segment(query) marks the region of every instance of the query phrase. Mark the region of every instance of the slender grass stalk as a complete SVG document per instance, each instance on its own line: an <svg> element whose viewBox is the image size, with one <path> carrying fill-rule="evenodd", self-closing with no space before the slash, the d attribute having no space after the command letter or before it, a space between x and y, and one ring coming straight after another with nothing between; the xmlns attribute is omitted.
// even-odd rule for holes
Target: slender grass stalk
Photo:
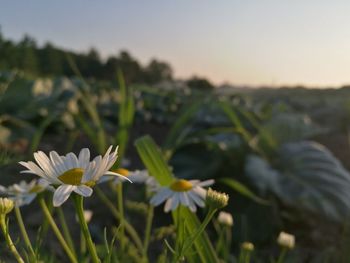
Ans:
<svg viewBox="0 0 350 263"><path fill-rule="evenodd" d="M43 240L47 233L50 225L48 220L45 216L43 222L41 226L39 235L38 240ZM51 198L48 200L48 204L47 206L50 214L53 214L53 206Z"/></svg>
<svg viewBox="0 0 350 263"><path fill-rule="evenodd" d="M64 214L64 213L61 207L58 207L57 210L60 223L60 224L62 228L64 237L67 242L67 243L71 249L71 250L75 257L77 257L76 251L74 245L73 239L72 238L68 227L66 221Z"/></svg>
<svg viewBox="0 0 350 263"><path fill-rule="evenodd" d="M39 202L42 209L47 220L61 245L65 251L67 255L72 263L79 263L74 255L74 254L69 247L67 243L62 235L53 218L52 217L50 212L46 204L45 200L41 197L39 197Z"/></svg>
<svg viewBox="0 0 350 263"><path fill-rule="evenodd" d="M279 257L277 261L277 263L282 263L284 262L284 258L285 258L287 252L287 248L282 248L281 252L280 253Z"/></svg>
<svg viewBox="0 0 350 263"><path fill-rule="evenodd" d="M3 234L8 247L16 259L18 263L24 263L24 261L23 259L17 250L11 238L8 230L8 226L6 222L6 216L3 214L1 214L0 217L0 223Z"/></svg>
<svg viewBox="0 0 350 263"><path fill-rule="evenodd" d="M79 195L75 194L73 197L74 202L81 229L84 235L85 239L86 240L88 249L90 253L92 262L95 263L100 263L100 259L98 257L95 245L92 240L89 229L84 217L83 201L83 197Z"/></svg>
<svg viewBox="0 0 350 263"><path fill-rule="evenodd" d="M37 260L37 258L33 248L27 232L25 227L21 213L19 207L15 206L15 213L19 228L20 228L21 234L25 243L26 246L29 252L31 260L33 260L35 263Z"/></svg>
<svg viewBox="0 0 350 263"><path fill-rule="evenodd" d="M85 255L86 251L86 241L84 235L82 231L80 231L80 253L83 255Z"/></svg>
<svg viewBox="0 0 350 263"><path fill-rule="evenodd" d="M146 259L148 259L148 250L150 239L152 226L154 213L154 208L151 204L148 209L147 217L146 222L146 226L144 234L143 251L143 257Z"/></svg>
<svg viewBox="0 0 350 263"><path fill-rule="evenodd" d="M181 206L178 206L178 207L175 212L176 216L173 218L175 218L176 232L175 251L179 253L181 253L181 251L183 247L183 234L184 226L183 221L181 217ZM176 258L176 254L174 254L174 258ZM180 259L181 261L181 258Z"/></svg>
<svg viewBox="0 0 350 263"><path fill-rule="evenodd" d="M121 237L121 250L124 251L125 249L125 230L124 223L125 219L124 215L123 196L123 187L122 183L120 183L116 185L117 197L118 201L117 199L118 210L120 214L121 219L120 221L120 225L119 229Z"/></svg>
<svg viewBox="0 0 350 263"><path fill-rule="evenodd" d="M225 237L224 228L220 226L217 226L221 228L217 230L218 236L219 236L218 239L215 249L218 254L220 253L223 254L225 249L226 244L225 243Z"/></svg>
<svg viewBox="0 0 350 263"><path fill-rule="evenodd" d="M238 262L241 263L250 263L251 253L252 252L242 249L240 253L239 260Z"/></svg>
<svg viewBox="0 0 350 263"><path fill-rule="evenodd" d="M229 255L230 253L230 249L232 241L232 231L231 227L225 227L225 238L226 244L223 256L224 258L224 260L228 260Z"/></svg>
<svg viewBox="0 0 350 263"><path fill-rule="evenodd" d="M97 187L94 188L95 192L100 199L110 210L110 211L118 221L120 221L124 220L124 225L125 229L128 233L136 246L139 250L139 251L143 251L143 244L137 232L133 227L133 226L126 221L123 218L120 213L115 207L115 206L101 190Z"/></svg>

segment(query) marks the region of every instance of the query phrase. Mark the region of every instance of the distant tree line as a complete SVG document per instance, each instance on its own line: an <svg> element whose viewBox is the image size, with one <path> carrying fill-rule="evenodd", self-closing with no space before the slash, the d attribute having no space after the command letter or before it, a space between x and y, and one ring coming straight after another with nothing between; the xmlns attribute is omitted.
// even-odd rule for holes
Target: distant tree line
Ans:
<svg viewBox="0 0 350 263"><path fill-rule="evenodd" d="M171 67L168 63L154 59L151 60L148 65L143 66L126 51L122 51L116 56L110 56L104 62L101 58L97 50L93 48L87 53L77 53L61 49L48 42L44 46L39 47L34 39L26 35L18 43L4 38L0 30L0 70L20 69L35 76L62 76L60 75L70 76L75 75L67 59L67 55L74 61L82 75L86 78L93 78L101 80L115 80L117 69L121 68L125 78L128 83L156 83L163 80L172 80L173 76L173 72Z"/></svg>
<svg viewBox="0 0 350 263"><path fill-rule="evenodd" d="M19 69L34 76L73 76L75 74L67 58L68 55L75 63L84 78L92 78L100 80L115 80L118 68L122 69L126 83L138 83L153 84L162 81L173 80L173 71L171 67L168 63L153 58L146 66L142 65L130 54L126 51L121 51L117 56L109 56L106 60L101 59L100 55L96 49L92 48L86 53L79 53L65 50L57 47L50 43L46 43L44 46L40 47L32 37L25 35L21 40L17 42L4 38L0 30L0 70L6 70ZM190 88L211 89L215 87L207 80L203 78L193 77L186 82Z"/></svg>

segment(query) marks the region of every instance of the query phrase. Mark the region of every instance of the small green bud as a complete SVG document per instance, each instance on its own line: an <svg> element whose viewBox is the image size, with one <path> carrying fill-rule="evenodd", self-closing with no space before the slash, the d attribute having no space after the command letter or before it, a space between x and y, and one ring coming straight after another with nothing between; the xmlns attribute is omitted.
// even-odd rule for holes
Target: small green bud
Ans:
<svg viewBox="0 0 350 263"><path fill-rule="evenodd" d="M0 215L5 215L11 212L14 207L14 203L11 199L5 198L0 198Z"/></svg>
<svg viewBox="0 0 350 263"><path fill-rule="evenodd" d="M228 205L229 196L226 193L222 193L211 189L210 187L207 192L206 199L208 206L213 208L220 209Z"/></svg>

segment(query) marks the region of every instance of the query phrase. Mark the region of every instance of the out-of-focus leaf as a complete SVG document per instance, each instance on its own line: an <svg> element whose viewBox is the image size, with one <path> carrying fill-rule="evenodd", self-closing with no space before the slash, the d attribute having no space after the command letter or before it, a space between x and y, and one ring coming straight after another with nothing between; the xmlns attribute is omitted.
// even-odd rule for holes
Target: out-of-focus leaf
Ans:
<svg viewBox="0 0 350 263"><path fill-rule="evenodd" d="M299 114L293 113L280 113L274 116L261 127L257 136L255 139L259 146L266 150L276 150L280 145L284 143L307 139L322 132L323 130L312 122L310 118L306 115Z"/></svg>
<svg viewBox="0 0 350 263"><path fill-rule="evenodd" d="M192 119L194 115L199 109L202 104L202 102L195 102L197 103L193 103L190 107L185 106L186 108L182 113L177 119L175 123L172 126L166 138L164 145L165 148L172 148L178 144L183 138L185 134L184 132L186 129L185 127L188 122Z"/></svg>
<svg viewBox="0 0 350 263"><path fill-rule="evenodd" d="M38 148L40 141L45 131L48 127L55 119L57 116L56 114L52 114L46 117L41 123L37 130L36 130L34 135L32 139L31 138L31 143L30 148L31 152L35 152Z"/></svg>
<svg viewBox="0 0 350 263"><path fill-rule="evenodd" d="M238 111L231 107L231 106L228 102L222 101L223 102L219 102L219 105L230 120L234 126L242 136L245 140L245 141L249 143L251 141L252 137L252 136L249 131L245 128L242 122L239 117L238 112Z"/></svg>
<svg viewBox="0 0 350 263"><path fill-rule="evenodd" d="M318 143L306 141L284 144L278 151L278 155L273 167L265 160L255 155L248 156L245 168L246 175L250 178L252 183L258 188L263 195L272 194L276 196L281 202L293 208L298 211L308 211L340 222L350 215L350 175L328 149Z"/></svg>

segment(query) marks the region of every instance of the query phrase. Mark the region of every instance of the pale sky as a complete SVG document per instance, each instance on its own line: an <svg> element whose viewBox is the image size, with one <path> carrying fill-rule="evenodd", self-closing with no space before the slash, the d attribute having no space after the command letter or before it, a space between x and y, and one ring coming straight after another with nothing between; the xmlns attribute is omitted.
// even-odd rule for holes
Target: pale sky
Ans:
<svg viewBox="0 0 350 263"><path fill-rule="evenodd" d="M146 63L153 57L167 61L172 65L177 77L188 77L193 75L204 76L218 84L228 81L234 84L263 85L302 84L310 86L336 86L350 83L350 1L331 0L295 0L291 1L275 0L220 0L179 0L175 1L159 0L139 1L141 0L121 1L64 0L56 1L39 0L31 1L4 0L1 4L0 13L0 23L4 36L17 40L27 33L36 39L39 44L49 41L59 46L75 50L85 51L94 46L105 56L118 53L122 49L126 49L142 63Z"/></svg>

